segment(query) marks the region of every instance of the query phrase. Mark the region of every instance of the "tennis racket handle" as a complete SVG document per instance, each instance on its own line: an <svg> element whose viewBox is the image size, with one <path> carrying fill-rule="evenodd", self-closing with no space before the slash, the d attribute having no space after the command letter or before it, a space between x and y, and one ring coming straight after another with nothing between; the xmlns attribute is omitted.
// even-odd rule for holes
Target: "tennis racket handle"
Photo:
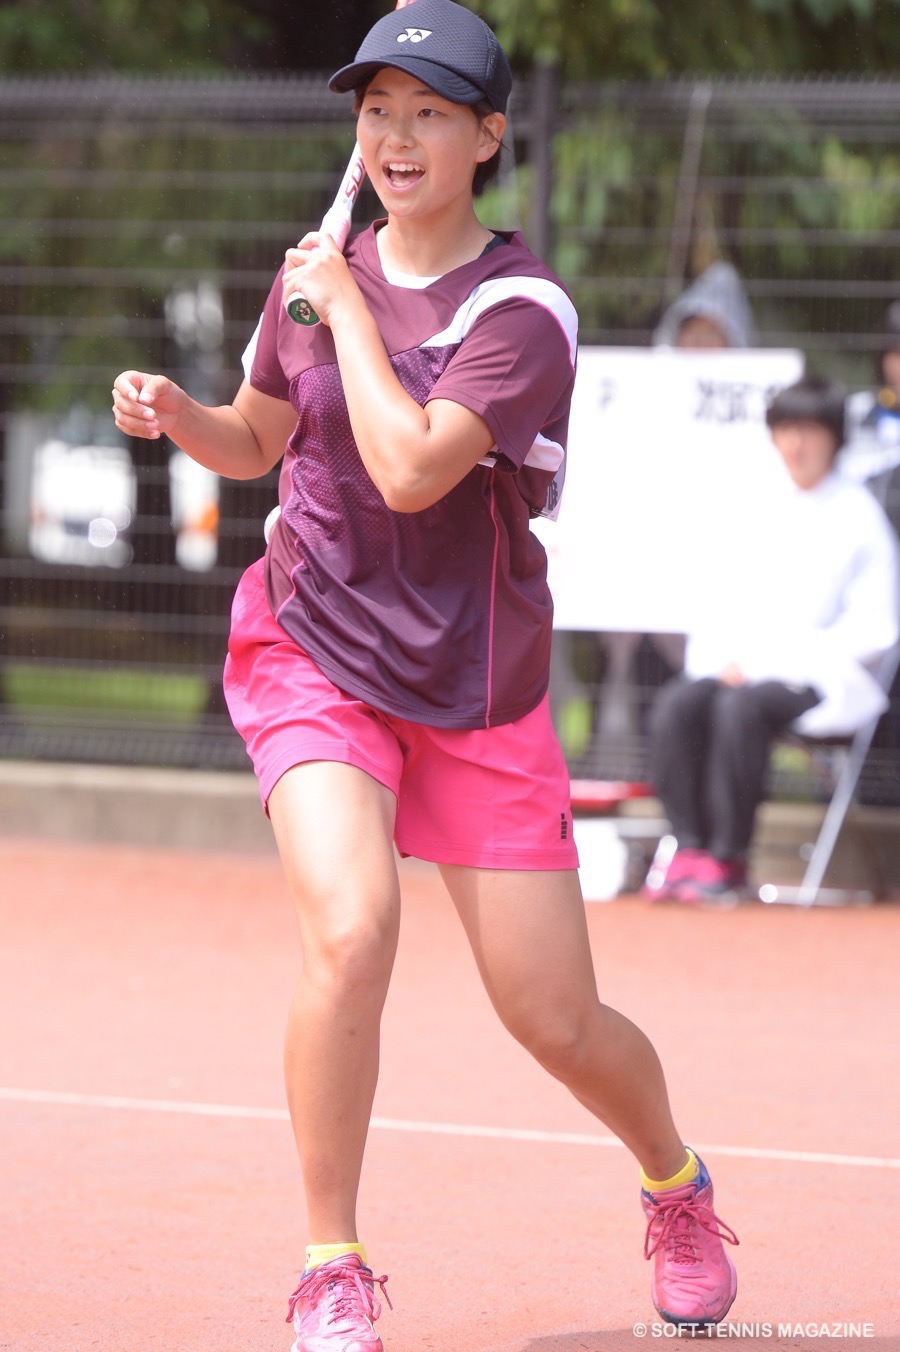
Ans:
<svg viewBox="0 0 900 1352"><path fill-rule="evenodd" d="M329 234L342 252L348 235L351 222L349 213L338 211L333 207L326 213L320 228L321 233ZM320 322L317 314L299 290L291 293L285 302L287 313L294 322L310 327Z"/></svg>
<svg viewBox="0 0 900 1352"><path fill-rule="evenodd" d="M350 229L353 207L365 177L365 169L357 146L333 204L326 212L321 224L320 232L329 234L339 249L343 251ZM295 322L308 326L319 323L319 317L299 290L290 294L285 301L285 307L289 316Z"/></svg>

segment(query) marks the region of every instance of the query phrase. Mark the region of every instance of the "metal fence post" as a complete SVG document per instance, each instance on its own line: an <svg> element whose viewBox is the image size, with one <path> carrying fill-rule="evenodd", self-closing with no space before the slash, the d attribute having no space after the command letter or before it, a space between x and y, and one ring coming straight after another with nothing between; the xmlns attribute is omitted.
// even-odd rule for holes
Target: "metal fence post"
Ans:
<svg viewBox="0 0 900 1352"><path fill-rule="evenodd" d="M694 86L688 108L674 206L667 267L665 301L674 300L684 284L688 261L707 112L712 94L712 85L706 82Z"/></svg>
<svg viewBox="0 0 900 1352"><path fill-rule="evenodd" d="M534 190L531 204L529 245L535 254L544 261L548 261L552 244L552 218L551 207L553 184L553 166L552 145L556 98L557 73L554 64L540 61L535 64L532 86L531 130L529 154L534 170Z"/></svg>

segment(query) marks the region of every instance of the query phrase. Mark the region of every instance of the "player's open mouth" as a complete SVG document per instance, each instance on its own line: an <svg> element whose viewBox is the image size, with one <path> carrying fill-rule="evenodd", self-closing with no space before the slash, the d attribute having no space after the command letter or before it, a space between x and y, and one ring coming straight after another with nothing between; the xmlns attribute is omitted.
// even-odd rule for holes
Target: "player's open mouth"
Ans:
<svg viewBox="0 0 900 1352"><path fill-rule="evenodd" d="M424 175L424 170L418 165L409 162L395 161L384 165L384 175L393 187L400 188L411 186L421 180Z"/></svg>

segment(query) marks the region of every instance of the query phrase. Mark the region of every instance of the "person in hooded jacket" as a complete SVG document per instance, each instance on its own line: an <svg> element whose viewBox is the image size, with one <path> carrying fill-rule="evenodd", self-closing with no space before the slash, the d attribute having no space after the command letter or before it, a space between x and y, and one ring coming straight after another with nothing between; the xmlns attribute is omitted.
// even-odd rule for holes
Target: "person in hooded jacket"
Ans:
<svg viewBox="0 0 900 1352"><path fill-rule="evenodd" d="M733 265L721 260L710 264L664 312L653 334L653 346L689 350L741 349L753 346L757 337L751 308L741 279Z"/></svg>

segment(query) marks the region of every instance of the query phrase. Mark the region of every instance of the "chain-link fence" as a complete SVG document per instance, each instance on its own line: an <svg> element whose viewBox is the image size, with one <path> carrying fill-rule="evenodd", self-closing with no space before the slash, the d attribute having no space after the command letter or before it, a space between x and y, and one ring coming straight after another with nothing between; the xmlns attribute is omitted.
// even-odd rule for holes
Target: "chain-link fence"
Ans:
<svg viewBox="0 0 900 1352"><path fill-rule="evenodd" d="M221 702L220 676L231 594L241 569L260 552L263 520L276 499L273 475L254 483L219 483L167 445L121 442L109 417L109 383L123 368L164 369L204 400L230 400L240 377L240 357L285 246L316 225L335 188L354 137L347 100L325 94L323 78L0 80L0 484L3 533L0 548L0 755L234 767L247 763ZM546 73L516 93L501 182L483 208L492 225L520 225L568 284L579 307L585 344L645 345L665 304L711 259L723 256L735 264L747 287L763 346L801 348L815 364L858 386L869 384L884 306L900 292L900 80L694 81L555 88ZM651 649L635 674L645 703L662 673ZM378 205L364 188L357 218L370 220ZM885 733L890 773L898 754Z"/></svg>

